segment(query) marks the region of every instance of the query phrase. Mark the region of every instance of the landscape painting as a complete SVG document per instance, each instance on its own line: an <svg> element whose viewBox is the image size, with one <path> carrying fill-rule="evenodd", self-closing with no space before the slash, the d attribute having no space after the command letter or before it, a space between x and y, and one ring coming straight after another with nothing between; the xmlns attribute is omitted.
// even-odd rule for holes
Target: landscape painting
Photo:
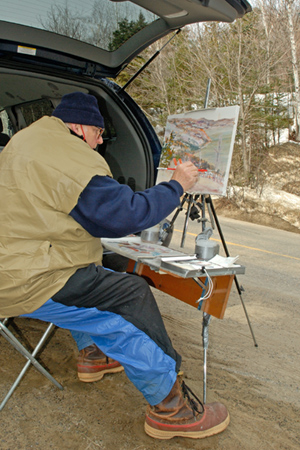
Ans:
<svg viewBox="0 0 300 450"><path fill-rule="evenodd" d="M188 193L195 194L207 194L225 196L226 192L236 131L239 111L239 106L232 106L228 107L201 110L175 115L168 116L161 156L158 170L157 183L164 181L169 181L177 165L181 163L189 160L195 164L199 171L198 181Z"/></svg>

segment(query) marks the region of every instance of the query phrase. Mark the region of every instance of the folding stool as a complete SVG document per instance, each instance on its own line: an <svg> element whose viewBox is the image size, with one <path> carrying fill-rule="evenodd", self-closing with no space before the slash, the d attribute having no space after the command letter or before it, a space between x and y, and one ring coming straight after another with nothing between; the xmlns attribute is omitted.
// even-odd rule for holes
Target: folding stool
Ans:
<svg viewBox="0 0 300 450"><path fill-rule="evenodd" d="M31 354L24 346L6 326L8 318L0 320L0 332L3 337L20 353L28 360L0 405L0 411L3 409L6 403L18 385L27 370L31 364L46 377L55 385L60 389L63 390L63 388L38 361L37 361L35 357L51 332L54 327L54 323L50 323Z"/></svg>

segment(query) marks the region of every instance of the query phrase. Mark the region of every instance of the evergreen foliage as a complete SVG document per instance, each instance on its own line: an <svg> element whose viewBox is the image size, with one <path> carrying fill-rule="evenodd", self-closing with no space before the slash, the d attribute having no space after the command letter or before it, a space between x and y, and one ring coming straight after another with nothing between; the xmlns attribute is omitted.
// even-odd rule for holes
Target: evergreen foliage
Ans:
<svg viewBox="0 0 300 450"><path fill-rule="evenodd" d="M125 18L118 22L118 29L113 32L113 36L112 40L109 44L109 50L112 51L117 49L126 41L132 36L142 29L147 25L144 15L141 12L137 21L129 21Z"/></svg>

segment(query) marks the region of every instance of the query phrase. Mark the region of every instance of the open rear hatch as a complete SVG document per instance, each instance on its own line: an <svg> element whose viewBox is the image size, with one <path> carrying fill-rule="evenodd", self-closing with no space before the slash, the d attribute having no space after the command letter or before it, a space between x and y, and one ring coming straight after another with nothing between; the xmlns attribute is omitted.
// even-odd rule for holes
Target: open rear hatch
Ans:
<svg viewBox="0 0 300 450"><path fill-rule="evenodd" d="M64 94L78 90L91 93L97 97L100 108L105 118L106 131L100 151L109 163L115 178L140 190L150 187L155 182L156 170L159 159L161 147L157 136L143 112L128 94L107 78L115 78L128 63L143 50L158 39L187 25L198 22L215 21L231 22L251 10L249 3L243 0L141 0L133 1L91 0L74 0L69 4L61 0L33 0L27 2L0 0L1 13L0 30L0 111L4 110L9 116L15 132L39 118L36 112L40 111L41 115L50 113ZM118 47L115 37L122 22L128 24L139 22L136 32Z"/></svg>
<svg viewBox="0 0 300 450"><path fill-rule="evenodd" d="M0 51L14 51L41 59L52 61L58 65L66 63L80 72L99 77L116 77L129 62L143 50L154 42L172 31L193 23L212 21L225 22L232 22L251 10L250 4L244 0L137 0L133 1L113 0L84 0L72 0L72 8L62 7L57 0L48 0L44 2L25 2L20 4L19 0L0 0L1 11L0 34ZM112 38L122 20L137 21L142 13L144 28L139 30L118 48L111 48ZM2 40L12 46L3 48ZM96 15L101 13L101 22L96 20ZM30 5L36 6L35 11L30 11ZM63 34L74 35L75 39ZM53 29L55 33L44 29ZM4 20L10 22L9 26Z"/></svg>

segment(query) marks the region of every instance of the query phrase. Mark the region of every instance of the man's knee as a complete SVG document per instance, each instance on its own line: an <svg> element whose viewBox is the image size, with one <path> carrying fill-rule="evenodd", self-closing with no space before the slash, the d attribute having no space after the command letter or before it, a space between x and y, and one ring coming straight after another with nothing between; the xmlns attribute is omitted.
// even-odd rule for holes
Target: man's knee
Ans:
<svg viewBox="0 0 300 450"><path fill-rule="evenodd" d="M146 279L136 275L131 275L131 281L134 288L140 291L140 293L151 294L152 296L151 290L149 284Z"/></svg>

